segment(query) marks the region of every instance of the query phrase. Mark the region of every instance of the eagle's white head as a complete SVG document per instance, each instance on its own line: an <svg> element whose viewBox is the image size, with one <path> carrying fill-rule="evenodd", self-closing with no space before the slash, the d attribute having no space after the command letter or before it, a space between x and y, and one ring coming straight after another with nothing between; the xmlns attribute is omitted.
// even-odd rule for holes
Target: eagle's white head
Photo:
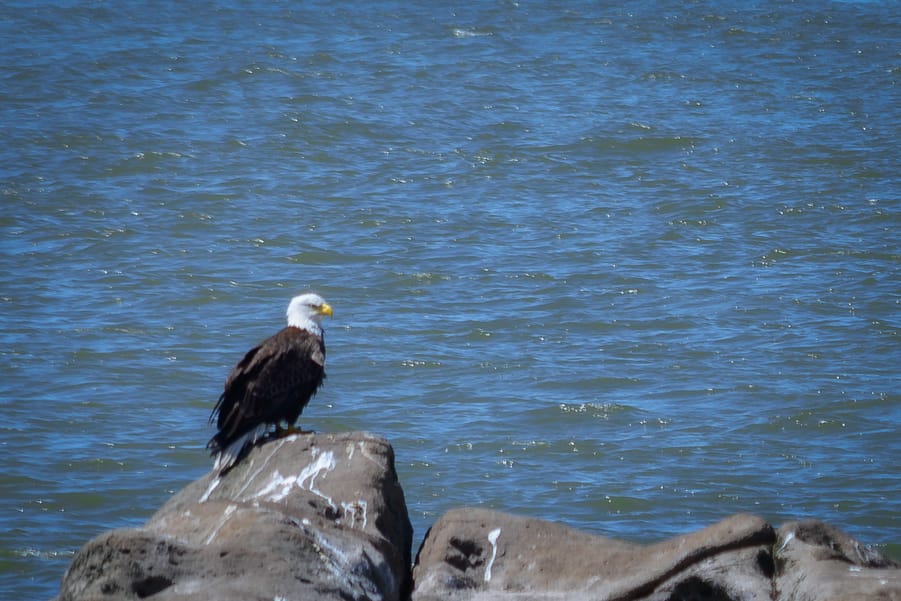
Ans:
<svg viewBox="0 0 901 601"><path fill-rule="evenodd" d="M289 304L286 313L288 325L309 331L317 335L322 336L321 321L323 317L333 315L333 309L320 295L313 293L306 293L293 297Z"/></svg>

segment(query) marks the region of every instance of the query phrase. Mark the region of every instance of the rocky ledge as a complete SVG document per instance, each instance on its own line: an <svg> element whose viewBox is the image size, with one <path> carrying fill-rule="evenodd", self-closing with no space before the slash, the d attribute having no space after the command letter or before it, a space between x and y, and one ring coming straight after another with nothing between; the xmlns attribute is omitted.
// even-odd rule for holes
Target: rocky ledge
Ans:
<svg viewBox="0 0 901 601"><path fill-rule="evenodd" d="M295 435L260 445L224 477L212 472L176 494L141 528L111 530L91 540L76 554L63 579L58 601L126 599L181 600L356 600L411 601L602 600L816 601L820 600L901 600L901 571L898 564L821 521L785 523L777 530L758 517L738 514L703 530L646 546L584 533L557 523L477 508L454 509L441 517L428 532L411 569L412 532L403 493L395 472L393 450L385 439L365 433Z"/></svg>
<svg viewBox="0 0 901 601"><path fill-rule="evenodd" d="M362 432L332 435L292 435L257 447L223 477L212 471L173 496L142 528L112 530L88 542L75 556L63 580L59 600L126 599L192 600L319 599L402 599L409 595L412 531L403 494L395 472L393 450L386 440Z"/></svg>

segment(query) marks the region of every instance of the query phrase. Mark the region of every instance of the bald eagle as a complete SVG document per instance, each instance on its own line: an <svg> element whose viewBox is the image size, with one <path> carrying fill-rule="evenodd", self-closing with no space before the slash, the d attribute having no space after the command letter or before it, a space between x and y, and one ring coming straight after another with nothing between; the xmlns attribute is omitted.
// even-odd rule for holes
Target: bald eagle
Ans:
<svg viewBox="0 0 901 601"><path fill-rule="evenodd" d="M206 446L217 457L215 468L222 474L235 465L249 447L269 432L271 425L280 433L284 422L288 432L294 431L293 426L304 408L323 382L326 350L321 322L323 316L332 316L332 309L319 294L307 293L292 298L287 309L287 326L247 352L241 361L232 369L210 418L211 423L215 420L218 431Z"/></svg>

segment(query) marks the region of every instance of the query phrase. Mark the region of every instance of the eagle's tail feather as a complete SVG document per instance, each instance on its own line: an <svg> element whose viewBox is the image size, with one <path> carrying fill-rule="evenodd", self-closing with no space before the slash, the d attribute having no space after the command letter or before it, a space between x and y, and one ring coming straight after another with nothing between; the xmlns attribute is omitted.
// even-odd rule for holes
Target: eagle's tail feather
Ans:
<svg viewBox="0 0 901 601"><path fill-rule="evenodd" d="M242 435L219 450L213 469L217 471L222 475L234 466L241 458L246 450L267 434L269 427L267 424L259 424L252 430Z"/></svg>

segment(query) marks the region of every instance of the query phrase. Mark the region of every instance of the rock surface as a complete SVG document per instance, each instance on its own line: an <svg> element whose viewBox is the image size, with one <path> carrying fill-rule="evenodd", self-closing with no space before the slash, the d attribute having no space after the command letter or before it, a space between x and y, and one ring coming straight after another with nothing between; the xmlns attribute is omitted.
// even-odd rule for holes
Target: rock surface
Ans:
<svg viewBox="0 0 901 601"><path fill-rule="evenodd" d="M811 521L785 523L778 529L775 555L777 572L775 582L778 599L788 601L848 601L864 599L901 601L901 572L897 563L888 559L872 548L862 544L835 528L820 521Z"/></svg>
<svg viewBox="0 0 901 601"><path fill-rule="evenodd" d="M152 598L156 600L348 599L399 600L409 596L412 533L403 494L395 473L393 451L386 440L364 433L292 435L255 448L237 466L222 477L213 472L186 487L162 507L143 528L111 530L89 542L76 555L63 580L59 600Z"/></svg>
<svg viewBox="0 0 901 601"><path fill-rule="evenodd" d="M650 600L701 599L770 600L772 565L770 551L775 538L772 527L759 517L738 515L698 532L647 546L628 543L577 531L560 524L482 509L464 509L448 512L433 526L421 548L414 571L414 601L535 599Z"/></svg>
<svg viewBox="0 0 901 601"><path fill-rule="evenodd" d="M397 479L392 448L384 439L365 433L293 435L257 447L223 477L213 471L176 494L141 528L112 530L88 542L74 557L63 579L59 601L152 599L156 601L244 600L503 601L634 601L901 601L901 567L822 521L790 522L776 531L760 517L740 514L696 532L646 546L577 531L562 524L478 508L455 509L442 516L427 533L411 572L412 532L403 493Z"/></svg>

